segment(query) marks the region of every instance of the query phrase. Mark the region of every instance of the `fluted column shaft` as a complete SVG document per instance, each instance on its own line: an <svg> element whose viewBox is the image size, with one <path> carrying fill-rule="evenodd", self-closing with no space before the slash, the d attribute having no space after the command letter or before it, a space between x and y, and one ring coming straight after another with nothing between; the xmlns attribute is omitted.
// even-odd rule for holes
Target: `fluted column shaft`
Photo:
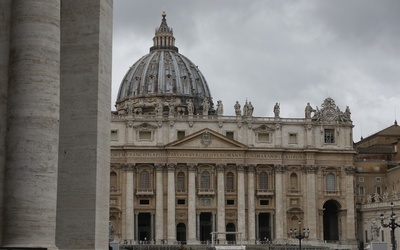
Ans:
<svg viewBox="0 0 400 250"><path fill-rule="evenodd" d="M196 212L196 192L195 188L196 174L196 168L194 164L189 164L191 165L188 165L188 214L188 244L193 244L197 242L196 237L196 217L197 219Z"/></svg>
<svg viewBox="0 0 400 250"><path fill-rule="evenodd" d="M129 240L134 240L134 187L134 166L128 164L126 171L126 216L125 221L126 225L125 228L126 232L125 235L125 239Z"/></svg>
<svg viewBox="0 0 400 250"><path fill-rule="evenodd" d="M169 244L173 244L176 239L176 233L175 212L175 170L176 164L169 164L168 167L168 202L167 207L168 211L167 226L168 242Z"/></svg>
<svg viewBox="0 0 400 250"><path fill-rule="evenodd" d="M6 165L4 183L4 197L3 246L15 246L25 247L33 245L39 247L55 248L57 180L59 117L60 67L60 0L42 0L40 1L12 1L10 46L8 108L8 125L6 153Z"/></svg>

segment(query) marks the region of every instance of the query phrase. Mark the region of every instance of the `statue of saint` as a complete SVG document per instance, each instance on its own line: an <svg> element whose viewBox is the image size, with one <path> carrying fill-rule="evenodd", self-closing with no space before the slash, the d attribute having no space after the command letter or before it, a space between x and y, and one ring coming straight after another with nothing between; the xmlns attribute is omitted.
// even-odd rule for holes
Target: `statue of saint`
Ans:
<svg viewBox="0 0 400 250"><path fill-rule="evenodd" d="M207 98L208 97L204 98L203 105L203 115L208 115L209 107L209 102Z"/></svg>
<svg viewBox="0 0 400 250"><path fill-rule="evenodd" d="M313 111L312 107L311 107L310 103L307 103L307 105L305 109L305 117L306 119L310 119L311 118L311 114Z"/></svg>
<svg viewBox="0 0 400 250"><path fill-rule="evenodd" d="M223 115L223 105L221 100L218 100L217 103L217 114L219 115Z"/></svg>
<svg viewBox="0 0 400 250"><path fill-rule="evenodd" d="M277 103L276 103L273 110L274 112L275 117L278 118L280 114L280 105Z"/></svg>
<svg viewBox="0 0 400 250"><path fill-rule="evenodd" d="M190 98L187 102L187 107L188 113L189 115L193 115L194 110L193 103L191 99Z"/></svg>
<svg viewBox="0 0 400 250"><path fill-rule="evenodd" d="M241 114L241 106L237 100L234 106L235 112L235 114L238 116L242 115Z"/></svg>
<svg viewBox="0 0 400 250"><path fill-rule="evenodd" d="M247 115L249 116L253 116L254 107L253 106L251 102L249 102L248 107Z"/></svg>
<svg viewBox="0 0 400 250"><path fill-rule="evenodd" d="M248 104L247 99L243 107L243 116L246 117L248 116Z"/></svg>

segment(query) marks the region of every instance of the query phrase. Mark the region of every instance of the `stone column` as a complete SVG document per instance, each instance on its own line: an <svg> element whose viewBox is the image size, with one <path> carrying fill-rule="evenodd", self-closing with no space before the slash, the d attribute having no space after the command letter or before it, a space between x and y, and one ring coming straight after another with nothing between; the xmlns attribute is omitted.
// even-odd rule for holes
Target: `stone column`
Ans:
<svg viewBox="0 0 400 250"><path fill-rule="evenodd" d="M246 229L245 208L245 191L244 174L244 170L245 166L243 165L238 165L237 168L237 220L237 231L242 233L242 239L247 239L246 233Z"/></svg>
<svg viewBox="0 0 400 250"><path fill-rule="evenodd" d="M346 177L345 182L346 180L345 198L347 211L346 216L346 223L344 227L342 228L345 228L347 238L347 242L350 243L355 244L356 242L355 218L355 214L354 193L354 183L355 167L353 166L348 166L344 168L346 172Z"/></svg>
<svg viewBox="0 0 400 250"><path fill-rule="evenodd" d="M68 249L72 246L76 249L107 249L108 245L110 162L110 120L112 42L112 1L85 0L87 1L62 1L61 12L61 61L60 74L61 78L60 97L60 132L58 182L56 244L61 249ZM42 39L49 40L44 35ZM41 52L42 58L45 53Z"/></svg>
<svg viewBox="0 0 400 250"><path fill-rule="evenodd" d="M3 234L3 241L2 246L13 247L28 247L32 246L56 249L55 242L56 218L58 149L59 138L60 58L60 0L42 0L40 1L12 1L11 20L11 28L7 26L5 32L10 28L9 81L8 88L6 161L5 168L4 185ZM10 9L10 2L6 1L1 3L6 9L0 9L0 15L10 19L10 13L2 13ZM1 116L1 124L5 124L4 116ZM2 113L6 107L1 106ZM0 100L5 101L3 95ZM3 22L0 29L3 30Z"/></svg>
<svg viewBox="0 0 400 250"><path fill-rule="evenodd" d="M224 177L225 179L224 173L225 165L221 164L218 164L217 167L217 231L220 232L225 232L225 186ZM218 239L222 242L224 242L226 238L224 234L219 234L217 238Z"/></svg>
<svg viewBox="0 0 400 250"><path fill-rule="evenodd" d="M175 172L176 164L168 164L168 192L167 217L167 235L168 243L173 245L175 240L176 242L176 230L175 213L176 215L175 208Z"/></svg>
<svg viewBox="0 0 400 250"><path fill-rule="evenodd" d="M2 24L2 28L0 28L0 247L2 244L3 227L2 225L4 221L2 212L4 208L3 203L3 198L5 166L6 158L6 145L7 123L7 103L8 81L8 71L9 69L8 65L9 61L10 45L10 33L11 11L11 0L6 0L4 1L0 1L0 23Z"/></svg>
<svg viewBox="0 0 400 250"><path fill-rule="evenodd" d="M188 244L194 244L197 242L196 225L196 219L198 216L196 213L196 189L195 191L196 183L196 165L194 164L188 164L188 238L187 240Z"/></svg>
<svg viewBox="0 0 400 250"><path fill-rule="evenodd" d="M126 204L125 231L126 229L125 235L125 239L129 242L130 242L135 239L134 236L135 236L134 223L134 186L135 188L134 181L134 176L135 166L132 164L128 164L126 167L126 191L125 196L126 200Z"/></svg>
<svg viewBox="0 0 400 250"><path fill-rule="evenodd" d="M274 166L275 170L275 194L276 218L279 218L275 221L276 233L276 239L277 243L283 243L286 237L286 219L287 221L286 214L286 210L284 190L285 185L284 180L284 172L286 171L286 167L283 165L276 165Z"/></svg>
<svg viewBox="0 0 400 250"><path fill-rule="evenodd" d="M248 240L254 243L256 239L256 235L255 231L256 227L255 220L255 193L254 195L255 190L254 179L254 175L255 165L248 165L248 182L247 186L248 196Z"/></svg>
<svg viewBox="0 0 400 250"><path fill-rule="evenodd" d="M304 224L304 226L311 229L309 237L310 240L317 240L317 220L318 216L317 209L317 202L316 171L319 169L313 165L302 165L303 170L306 175L306 184L305 182L306 189L305 196L306 199L304 211L305 213L305 217L307 225Z"/></svg>
<svg viewBox="0 0 400 250"><path fill-rule="evenodd" d="M155 170L156 168L156 206L155 227L155 239L157 243L160 243L160 240L164 239L164 215L163 217L164 212L163 197L163 174L164 164L157 164Z"/></svg>

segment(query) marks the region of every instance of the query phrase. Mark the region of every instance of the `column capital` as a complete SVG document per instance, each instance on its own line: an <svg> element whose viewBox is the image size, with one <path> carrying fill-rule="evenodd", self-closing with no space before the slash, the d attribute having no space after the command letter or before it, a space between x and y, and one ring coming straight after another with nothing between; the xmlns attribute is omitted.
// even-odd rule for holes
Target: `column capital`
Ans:
<svg viewBox="0 0 400 250"><path fill-rule="evenodd" d="M165 166L165 164L163 163L158 163L160 164L155 164L155 167L156 171L163 171L163 170Z"/></svg>
<svg viewBox="0 0 400 250"><path fill-rule="evenodd" d="M244 164L238 164L237 166L237 170L243 172L245 169L246 165Z"/></svg>
<svg viewBox="0 0 400 250"><path fill-rule="evenodd" d="M193 163L188 163L187 166L189 171L196 171L197 169L197 164Z"/></svg>
<svg viewBox="0 0 400 250"><path fill-rule="evenodd" d="M304 164L306 165L302 165L301 168L305 173L316 173L318 170L318 166L314 165L308 165Z"/></svg>
<svg viewBox="0 0 400 250"><path fill-rule="evenodd" d="M274 167L275 172L279 173L283 173L287 170L287 166L282 164L275 164Z"/></svg>
<svg viewBox="0 0 400 250"><path fill-rule="evenodd" d="M173 163L168 163L167 168L168 171L174 171L176 168L177 164Z"/></svg>
<svg viewBox="0 0 400 250"><path fill-rule="evenodd" d="M354 166L345 166L344 168L346 172L347 175L354 175L356 171L356 167Z"/></svg>
<svg viewBox="0 0 400 250"><path fill-rule="evenodd" d="M223 172L225 170L225 166L227 165L224 164L218 164L216 165L217 171L218 172Z"/></svg>
<svg viewBox="0 0 400 250"><path fill-rule="evenodd" d="M247 168L248 172L254 172L256 168L256 165L254 164L247 164Z"/></svg>

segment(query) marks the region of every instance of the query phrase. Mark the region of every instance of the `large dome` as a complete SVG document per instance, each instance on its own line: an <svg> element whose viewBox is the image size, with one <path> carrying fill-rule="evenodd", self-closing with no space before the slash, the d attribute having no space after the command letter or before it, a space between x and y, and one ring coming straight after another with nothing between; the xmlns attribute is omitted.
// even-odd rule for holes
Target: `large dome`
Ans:
<svg viewBox="0 0 400 250"><path fill-rule="evenodd" d="M211 107L209 112L214 112L211 94L207 82L197 66L186 57L179 53L177 47L175 47L175 40L172 29L168 27L166 20L166 15L163 11L161 26L155 30L155 38L153 38L154 46L150 48L150 53L144 56L132 65L122 80L119 90L116 103L116 108L119 113L147 114L155 113L156 108L161 104L164 112L169 112L169 107L173 106L178 112L187 113L186 106L188 101L192 101L195 113L202 114L202 107L204 99L208 100Z"/></svg>

